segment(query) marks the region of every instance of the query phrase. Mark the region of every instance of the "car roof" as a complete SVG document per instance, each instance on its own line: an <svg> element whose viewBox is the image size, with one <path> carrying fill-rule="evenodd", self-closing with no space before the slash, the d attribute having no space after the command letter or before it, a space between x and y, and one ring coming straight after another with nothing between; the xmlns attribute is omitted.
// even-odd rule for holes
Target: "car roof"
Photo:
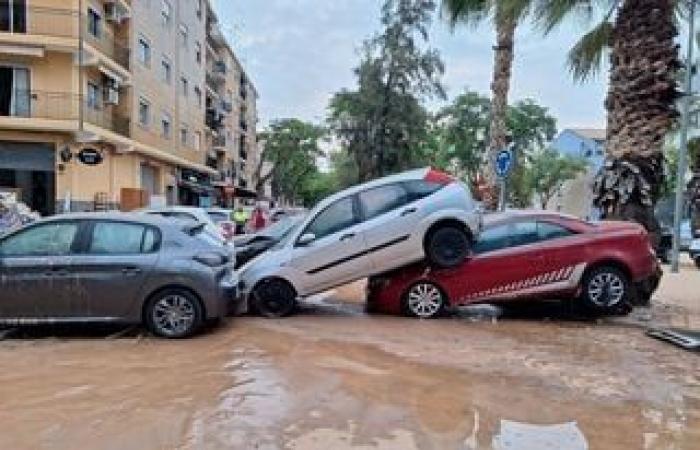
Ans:
<svg viewBox="0 0 700 450"><path fill-rule="evenodd" d="M486 213L484 216L484 225L488 226L528 219L534 220L541 219L548 219L582 222L582 220L573 216L552 211L540 210L508 210L503 212L498 212Z"/></svg>
<svg viewBox="0 0 700 450"><path fill-rule="evenodd" d="M34 223L50 222L64 220L105 220L112 221L135 222L157 226L161 226L166 225L172 222L160 216L156 216L133 212L79 212L75 213L66 213L40 219Z"/></svg>
<svg viewBox="0 0 700 450"><path fill-rule="evenodd" d="M425 168L416 169L384 177L351 187L330 196L321 201L316 207L324 207L337 200L372 188L378 187L397 182L412 180L420 180L425 178L431 169L430 167L423 167Z"/></svg>

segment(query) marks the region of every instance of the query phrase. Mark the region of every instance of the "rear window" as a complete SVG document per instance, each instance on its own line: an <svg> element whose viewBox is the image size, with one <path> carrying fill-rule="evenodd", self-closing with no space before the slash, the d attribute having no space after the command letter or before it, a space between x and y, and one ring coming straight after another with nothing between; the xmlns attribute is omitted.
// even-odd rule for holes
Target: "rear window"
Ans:
<svg viewBox="0 0 700 450"><path fill-rule="evenodd" d="M150 253L156 250L159 243L159 233L154 228L139 224L112 222L99 222L94 225L90 244L88 248L88 254L114 255Z"/></svg>
<svg viewBox="0 0 700 450"><path fill-rule="evenodd" d="M403 183L408 195L408 201L410 202L419 200L433 194L445 186L444 184L425 180L414 180Z"/></svg>

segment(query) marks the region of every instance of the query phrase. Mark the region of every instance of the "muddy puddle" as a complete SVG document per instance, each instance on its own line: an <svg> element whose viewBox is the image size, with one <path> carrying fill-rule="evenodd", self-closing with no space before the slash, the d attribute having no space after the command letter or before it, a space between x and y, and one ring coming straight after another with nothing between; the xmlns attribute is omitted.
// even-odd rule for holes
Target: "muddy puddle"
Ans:
<svg viewBox="0 0 700 450"><path fill-rule="evenodd" d="M635 328L548 317L511 317L482 310L483 321L460 316L429 322L363 314L359 287L339 290L311 300L297 316L276 321L250 317L236 319L193 340L171 342L129 333L105 340L104 336L64 334L15 338L0 343L0 449L368 449L692 449L700 440L700 357L647 338Z"/></svg>

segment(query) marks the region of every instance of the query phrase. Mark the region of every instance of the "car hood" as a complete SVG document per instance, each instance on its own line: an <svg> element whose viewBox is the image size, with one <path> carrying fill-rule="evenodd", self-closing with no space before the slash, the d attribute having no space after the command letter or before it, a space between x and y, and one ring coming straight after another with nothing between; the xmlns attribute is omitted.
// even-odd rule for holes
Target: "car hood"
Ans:
<svg viewBox="0 0 700 450"><path fill-rule="evenodd" d="M284 247L282 248L271 248L250 260L239 269L242 278L251 273L263 270L268 270L283 266L289 259L289 251Z"/></svg>

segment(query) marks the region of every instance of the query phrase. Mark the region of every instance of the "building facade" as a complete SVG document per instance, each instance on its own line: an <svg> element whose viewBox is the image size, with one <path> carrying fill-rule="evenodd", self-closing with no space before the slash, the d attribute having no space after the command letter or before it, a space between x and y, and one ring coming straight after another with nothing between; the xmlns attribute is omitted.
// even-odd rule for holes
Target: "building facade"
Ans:
<svg viewBox="0 0 700 450"><path fill-rule="evenodd" d="M255 138L257 93L222 34L211 6L207 0L7 0L0 2L0 190L12 191L27 204L43 214L76 210L125 209L164 204L210 205L230 203L251 185L253 174L247 161L257 156Z"/></svg>
<svg viewBox="0 0 700 450"><path fill-rule="evenodd" d="M574 179L566 182L558 194L548 203L547 208L586 219L598 219L599 211L593 206L593 192L592 188L595 177L604 162L606 129L586 129L565 129L552 141L551 147L563 155L585 160L589 163L587 170Z"/></svg>

